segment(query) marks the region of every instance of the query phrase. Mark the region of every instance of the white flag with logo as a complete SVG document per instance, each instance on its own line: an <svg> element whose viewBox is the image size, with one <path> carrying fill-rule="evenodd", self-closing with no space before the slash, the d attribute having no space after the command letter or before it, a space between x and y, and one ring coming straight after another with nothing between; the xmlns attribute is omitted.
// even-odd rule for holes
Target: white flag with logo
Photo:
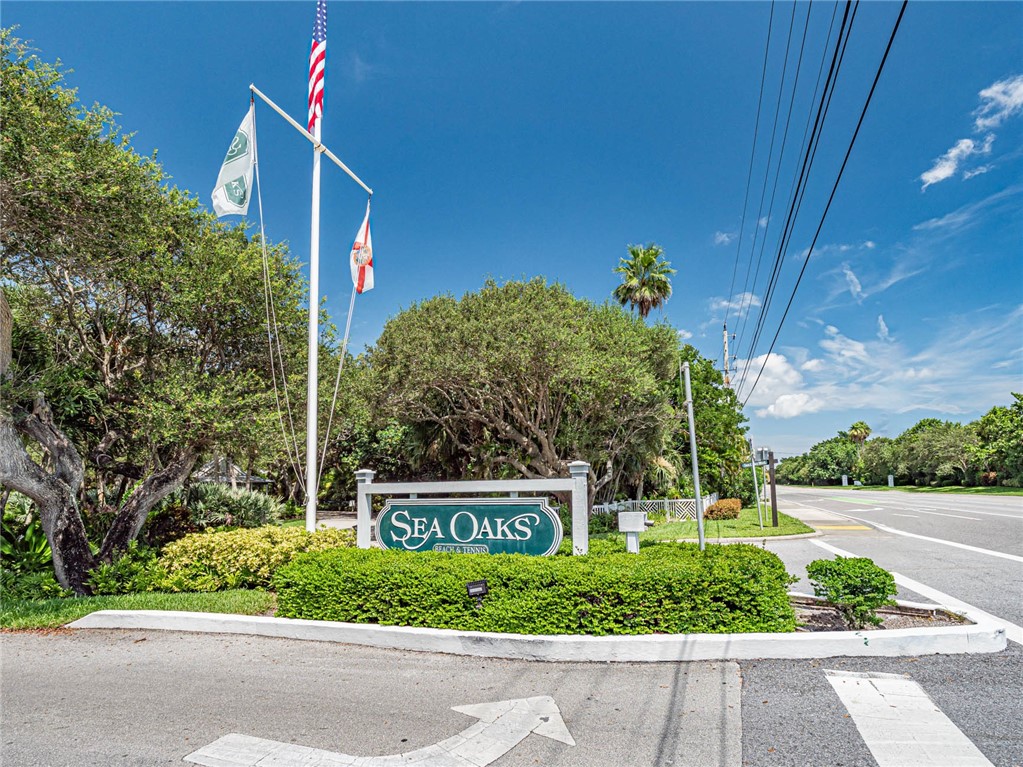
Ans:
<svg viewBox="0 0 1023 767"><path fill-rule="evenodd" d="M230 146L219 174L212 196L213 209L218 217L235 214L246 215L251 195L255 148L254 117L254 105L250 105L250 109L241 124Z"/></svg>
<svg viewBox="0 0 1023 767"><path fill-rule="evenodd" d="M360 294L374 288L372 239L370 228L370 203L367 201L367 208L364 220L358 232L350 253L351 276L356 292Z"/></svg>

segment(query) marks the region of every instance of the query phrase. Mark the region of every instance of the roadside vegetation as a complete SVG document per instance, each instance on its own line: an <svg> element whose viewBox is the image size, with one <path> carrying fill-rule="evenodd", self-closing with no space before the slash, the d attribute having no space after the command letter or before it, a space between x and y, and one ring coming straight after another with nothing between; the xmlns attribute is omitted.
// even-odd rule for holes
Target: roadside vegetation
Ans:
<svg viewBox="0 0 1023 767"><path fill-rule="evenodd" d="M894 439L879 436L869 440L870 426L858 420L848 430L815 445L805 454L782 460L777 469L778 483L785 484L819 486L840 484L843 474L871 489L887 489L887 476L892 475L898 487L939 490L955 492L957 488L970 488L965 492L1002 492L1013 495L1023 494L1023 394L1012 393L1012 403L1007 406L995 406L979 419L967 424L930 418L923 419Z"/></svg>
<svg viewBox="0 0 1023 767"><path fill-rule="evenodd" d="M887 491L913 493L965 494L997 495L1012 496L1023 496L1023 488L979 486L963 486L959 485L935 487L898 486L892 487L885 485L862 485L849 488L855 490Z"/></svg>

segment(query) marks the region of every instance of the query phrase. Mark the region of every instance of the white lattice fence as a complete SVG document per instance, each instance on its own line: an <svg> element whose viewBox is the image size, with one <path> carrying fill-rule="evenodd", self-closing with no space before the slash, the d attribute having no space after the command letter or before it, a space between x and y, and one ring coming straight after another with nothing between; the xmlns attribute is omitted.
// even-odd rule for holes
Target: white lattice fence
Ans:
<svg viewBox="0 0 1023 767"><path fill-rule="evenodd" d="M596 514L615 513L626 511L640 511L648 513L664 513L668 519L684 520L689 519L696 519L696 499L666 499L664 500L635 500L623 501L613 504L595 505L592 512ZM718 493L702 497L704 508L718 501Z"/></svg>

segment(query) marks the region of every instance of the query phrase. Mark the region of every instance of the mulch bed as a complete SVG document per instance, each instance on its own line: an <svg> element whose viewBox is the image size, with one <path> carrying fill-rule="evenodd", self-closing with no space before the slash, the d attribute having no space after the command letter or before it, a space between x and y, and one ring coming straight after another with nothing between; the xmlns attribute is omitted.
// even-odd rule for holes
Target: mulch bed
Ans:
<svg viewBox="0 0 1023 767"><path fill-rule="evenodd" d="M883 622L877 626L867 626L864 630L886 630L927 627L932 628L965 625L971 622L962 617L941 609L926 609L903 607L884 607L876 612ZM807 599L792 597L791 601L796 613L798 632L838 631L852 631L836 608L825 603Z"/></svg>

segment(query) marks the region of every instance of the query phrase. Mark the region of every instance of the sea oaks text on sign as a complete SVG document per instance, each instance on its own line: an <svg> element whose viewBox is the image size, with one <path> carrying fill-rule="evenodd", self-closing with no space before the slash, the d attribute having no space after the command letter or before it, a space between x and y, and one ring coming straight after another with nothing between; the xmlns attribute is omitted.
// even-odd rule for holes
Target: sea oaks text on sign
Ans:
<svg viewBox="0 0 1023 767"><path fill-rule="evenodd" d="M478 498L474 499L429 499L389 500L377 520L377 539L383 547L417 551L444 551L464 553L518 553L532 555L550 555L557 551L563 537L563 530L559 516L549 507L545 498Z"/></svg>

